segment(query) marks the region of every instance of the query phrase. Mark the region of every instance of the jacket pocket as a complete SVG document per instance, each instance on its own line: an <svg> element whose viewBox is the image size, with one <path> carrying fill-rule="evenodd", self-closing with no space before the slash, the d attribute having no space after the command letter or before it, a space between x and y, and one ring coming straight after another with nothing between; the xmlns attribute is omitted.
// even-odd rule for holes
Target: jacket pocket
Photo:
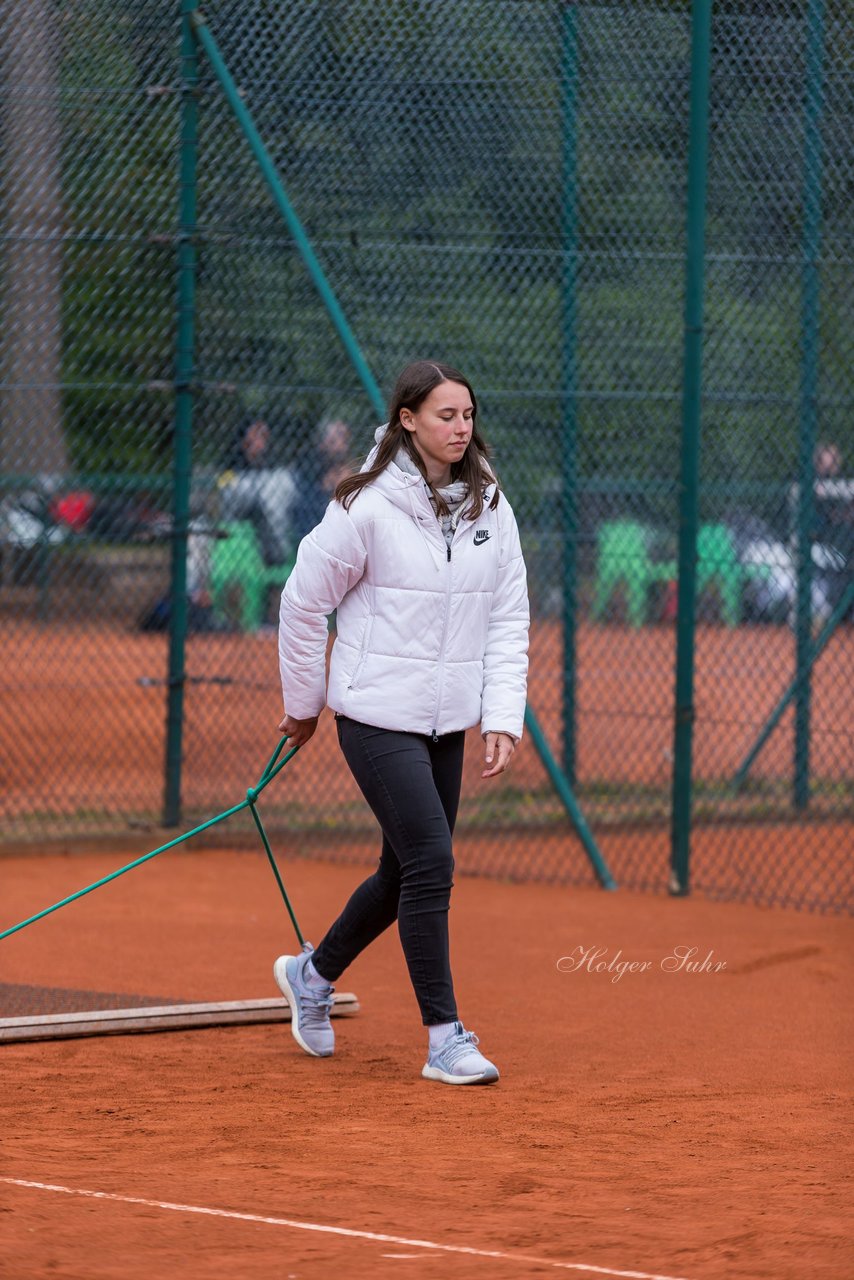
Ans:
<svg viewBox="0 0 854 1280"><path fill-rule="evenodd" d="M367 622L360 652L358 659L348 682L348 689L353 690L357 688L358 681L370 651L370 642L375 618L375 614L371 613Z"/></svg>

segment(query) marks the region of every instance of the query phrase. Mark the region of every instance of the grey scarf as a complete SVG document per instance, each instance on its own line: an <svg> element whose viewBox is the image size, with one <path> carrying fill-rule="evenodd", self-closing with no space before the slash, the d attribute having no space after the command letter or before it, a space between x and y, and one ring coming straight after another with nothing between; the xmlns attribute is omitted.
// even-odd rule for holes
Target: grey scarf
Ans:
<svg viewBox="0 0 854 1280"><path fill-rule="evenodd" d="M442 532L449 550L461 515L463 506L468 496L468 488L464 481L458 480L436 490L448 506L449 514L440 516ZM405 448L401 447L395 455L394 462L402 471L416 476L424 482L424 477ZM432 506L436 511L436 504L432 491L428 490Z"/></svg>

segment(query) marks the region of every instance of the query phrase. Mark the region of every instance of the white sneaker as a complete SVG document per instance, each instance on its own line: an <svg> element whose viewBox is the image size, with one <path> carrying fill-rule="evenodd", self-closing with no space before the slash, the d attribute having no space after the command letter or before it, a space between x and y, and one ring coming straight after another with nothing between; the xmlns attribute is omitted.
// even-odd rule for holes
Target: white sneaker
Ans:
<svg viewBox="0 0 854 1280"><path fill-rule="evenodd" d="M273 971L276 982L289 1004L291 1011L291 1030L300 1047L310 1056L331 1056L334 1051L334 1032L330 1019L334 988L328 983L321 987L305 981L304 969L314 949L309 943L305 943L302 954L297 956L287 955L280 956L274 963Z"/></svg>
<svg viewBox="0 0 854 1280"><path fill-rule="evenodd" d="M429 1050L427 1062L422 1070L422 1077L454 1085L469 1084L487 1084L499 1081L498 1069L477 1050L478 1037L471 1032L466 1031L458 1020L453 1030L438 1048Z"/></svg>

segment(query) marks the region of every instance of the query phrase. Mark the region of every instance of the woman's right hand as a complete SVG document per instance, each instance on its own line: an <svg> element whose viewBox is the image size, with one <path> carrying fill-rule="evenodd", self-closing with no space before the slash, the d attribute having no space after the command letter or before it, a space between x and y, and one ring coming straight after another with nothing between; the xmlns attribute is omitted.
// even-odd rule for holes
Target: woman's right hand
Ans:
<svg viewBox="0 0 854 1280"><path fill-rule="evenodd" d="M302 720L298 720L286 714L277 726L281 732L289 738L289 747L300 747L309 741L315 732L318 722L318 717Z"/></svg>

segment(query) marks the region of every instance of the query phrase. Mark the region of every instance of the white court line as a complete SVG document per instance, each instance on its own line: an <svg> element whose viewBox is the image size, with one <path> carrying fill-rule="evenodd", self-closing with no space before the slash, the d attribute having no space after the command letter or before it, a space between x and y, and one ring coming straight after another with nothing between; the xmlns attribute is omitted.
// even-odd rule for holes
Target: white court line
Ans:
<svg viewBox="0 0 854 1280"><path fill-rule="evenodd" d="M270 1216L167 1202L100 1191L70 1188L65 1186L0 1176L0 1183L90 1198L137 1205L153 1208L278 1226L391 1244L472 1256L530 1263L567 1270L635 1280L683 1280L683 1278L660 1275L633 1270L617 1270L600 1266L558 1261L552 1259L458 1245L442 1244L421 1240Z"/></svg>

